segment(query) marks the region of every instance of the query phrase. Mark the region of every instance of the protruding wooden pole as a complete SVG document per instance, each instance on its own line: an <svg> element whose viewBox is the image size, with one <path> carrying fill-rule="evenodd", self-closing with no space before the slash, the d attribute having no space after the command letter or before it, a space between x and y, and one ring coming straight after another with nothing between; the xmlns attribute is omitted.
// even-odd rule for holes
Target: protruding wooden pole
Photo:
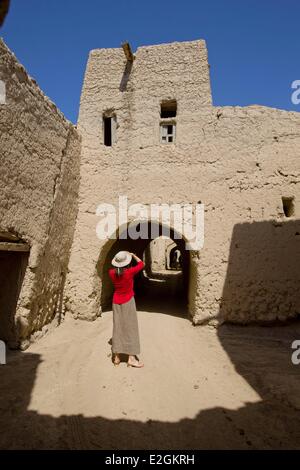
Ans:
<svg viewBox="0 0 300 470"><path fill-rule="evenodd" d="M9 232L4 231L0 231L0 242L4 241L5 242L16 242L20 241L18 237L15 235Z"/></svg>
<svg viewBox="0 0 300 470"><path fill-rule="evenodd" d="M134 60L134 56L131 49L129 42L125 42L121 44L126 57L129 62L133 62Z"/></svg>
<svg viewBox="0 0 300 470"><path fill-rule="evenodd" d="M0 3L0 26L2 26L4 22L6 16L8 12L10 4L10 0L1 0Z"/></svg>
<svg viewBox="0 0 300 470"><path fill-rule="evenodd" d="M0 242L0 251L5 251L24 252L29 252L30 250L30 246L26 244L22 243L12 243Z"/></svg>

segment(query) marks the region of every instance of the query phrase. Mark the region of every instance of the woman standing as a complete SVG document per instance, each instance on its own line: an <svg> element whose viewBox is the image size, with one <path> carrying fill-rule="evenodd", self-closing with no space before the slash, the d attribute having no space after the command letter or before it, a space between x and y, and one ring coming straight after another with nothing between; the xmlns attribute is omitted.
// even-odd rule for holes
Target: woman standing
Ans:
<svg viewBox="0 0 300 470"><path fill-rule="evenodd" d="M112 261L113 268L109 270L109 275L114 285L113 304L113 325L112 348L115 366L121 363L119 354L124 354L128 355L128 366L140 368L144 366L136 357L140 352L140 346L138 324L135 300L133 287L134 285L134 276L145 267L143 261L134 254L126 251L120 251L115 256ZM129 266L133 258L138 263L133 267Z"/></svg>

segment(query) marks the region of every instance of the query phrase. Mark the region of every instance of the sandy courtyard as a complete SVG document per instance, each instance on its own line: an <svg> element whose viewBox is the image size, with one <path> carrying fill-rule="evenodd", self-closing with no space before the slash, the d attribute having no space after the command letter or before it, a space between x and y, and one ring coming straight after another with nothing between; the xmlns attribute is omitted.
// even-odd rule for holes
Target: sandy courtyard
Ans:
<svg viewBox="0 0 300 470"><path fill-rule="evenodd" d="M187 319L179 316L146 311L138 311L143 352L141 356L146 366L141 370L126 367L124 363L115 368L111 362L109 341L111 337L112 313L108 312L95 322L85 322L66 319L62 325L49 333L25 352L9 352L8 365L0 367L0 448L17 449L47 448L56 449L215 449L300 448L300 367L291 363L291 341L300 338L300 325L296 323L281 327L245 327L223 326L218 331L211 327L193 327Z"/></svg>

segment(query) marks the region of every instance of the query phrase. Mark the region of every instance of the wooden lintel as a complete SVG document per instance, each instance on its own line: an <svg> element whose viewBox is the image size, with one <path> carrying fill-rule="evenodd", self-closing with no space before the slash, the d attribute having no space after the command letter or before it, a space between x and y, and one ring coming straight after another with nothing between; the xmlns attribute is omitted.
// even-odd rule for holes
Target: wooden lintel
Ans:
<svg viewBox="0 0 300 470"><path fill-rule="evenodd" d="M123 50L126 57L129 62L133 62L134 60L134 56L132 52L130 44L127 42L123 42L122 45Z"/></svg>
<svg viewBox="0 0 300 470"><path fill-rule="evenodd" d="M0 3L0 25L1 27L4 22L5 18L9 10L10 2L10 0L2 0Z"/></svg>
<svg viewBox="0 0 300 470"><path fill-rule="evenodd" d="M0 231L0 242L3 241L15 241L15 242L19 241L19 237L15 235L10 232L4 231Z"/></svg>
<svg viewBox="0 0 300 470"><path fill-rule="evenodd" d="M14 243L0 242L0 251L7 251L22 252L26 252L30 251L30 246L24 243Z"/></svg>

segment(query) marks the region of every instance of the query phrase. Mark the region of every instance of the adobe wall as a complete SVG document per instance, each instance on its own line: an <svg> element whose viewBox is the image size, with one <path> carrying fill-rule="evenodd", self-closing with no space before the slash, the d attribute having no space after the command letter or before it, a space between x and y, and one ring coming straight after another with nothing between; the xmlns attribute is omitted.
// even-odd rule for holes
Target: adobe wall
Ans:
<svg viewBox="0 0 300 470"><path fill-rule="evenodd" d="M76 217L79 180L80 146L80 139L75 127L67 121L57 108L41 91L35 81L28 76L24 68L1 40L0 43L0 78L6 85L6 104L0 105L0 202L0 231L6 231L14 234L30 245L30 254L23 284L19 299L15 320L16 330L16 341L23 340L46 325L61 309L62 290L66 274Z"/></svg>
<svg viewBox="0 0 300 470"><path fill-rule="evenodd" d="M212 106L206 46L204 40L138 48L132 67L127 63L122 49L101 49L90 52L82 93L79 120L79 128L82 134L82 157L79 211L70 263L67 289L69 298L68 307L76 317L92 319L101 313L101 275L97 267L111 246L111 242L99 240L96 235L97 216L96 209L100 203L117 204L119 195L127 195L129 203L196 203L200 201L205 204L205 238L203 250L190 253L189 311L195 323L222 321L250 322L283 319L299 314L299 302L297 293L299 256L299 221L299 185L300 171L298 158L300 139L300 114L257 106L216 108ZM160 101L176 98L178 106L176 121L176 144L161 144L159 139ZM117 115L117 141L111 148L103 145L102 115L108 109ZM295 196L293 223L283 215L281 196ZM279 246L288 243L289 269L284 272L278 268ZM266 231L257 230L257 236L251 229L246 244L244 231L235 228L265 222ZM250 258L263 260L264 269L256 272L253 265L248 272L245 253L251 254ZM241 250L244 263L232 266L233 250Z"/></svg>
<svg viewBox="0 0 300 470"><path fill-rule="evenodd" d="M206 170L206 180L199 178L200 187L204 189L200 197L205 204L205 245L199 256L197 275L199 279L197 293L195 322L216 316L221 320L245 323L253 321L264 322L287 319L300 313L300 306L298 293L300 277L298 267L300 260L300 168L298 156L300 141L300 114L257 106L244 107L227 107L215 109L211 119L204 127L205 143L204 154L211 163ZM288 218L284 215L282 197L294 197L294 215Z"/></svg>
<svg viewBox="0 0 300 470"><path fill-rule="evenodd" d="M118 202L119 195L126 195L130 203L141 202L145 204L160 203L165 201L186 201L186 189L182 190L182 181L177 189L169 179L175 172L179 181L185 164L182 158L182 152L191 144L185 140L185 128L195 129L199 115L197 110L211 105L211 98L205 41L197 41L190 43L177 43L166 45L139 48L132 67L127 63L122 49L105 49L92 51L89 58L82 93L78 126L82 136L80 204L75 236L69 268L68 285L68 307L77 317L92 319L100 314L101 282L97 268L100 258L109 250L110 242L98 240L95 229L99 219L95 214L97 206L104 202L114 204ZM181 117L183 127L178 129L178 141L183 140L183 148L162 148L159 142L159 117L161 99L171 99L175 95L178 100L178 113ZM112 147L104 147L103 142L102 114L112 108L117 115L117 143ZM195 113L191 120L191 114Z"/></svg>

